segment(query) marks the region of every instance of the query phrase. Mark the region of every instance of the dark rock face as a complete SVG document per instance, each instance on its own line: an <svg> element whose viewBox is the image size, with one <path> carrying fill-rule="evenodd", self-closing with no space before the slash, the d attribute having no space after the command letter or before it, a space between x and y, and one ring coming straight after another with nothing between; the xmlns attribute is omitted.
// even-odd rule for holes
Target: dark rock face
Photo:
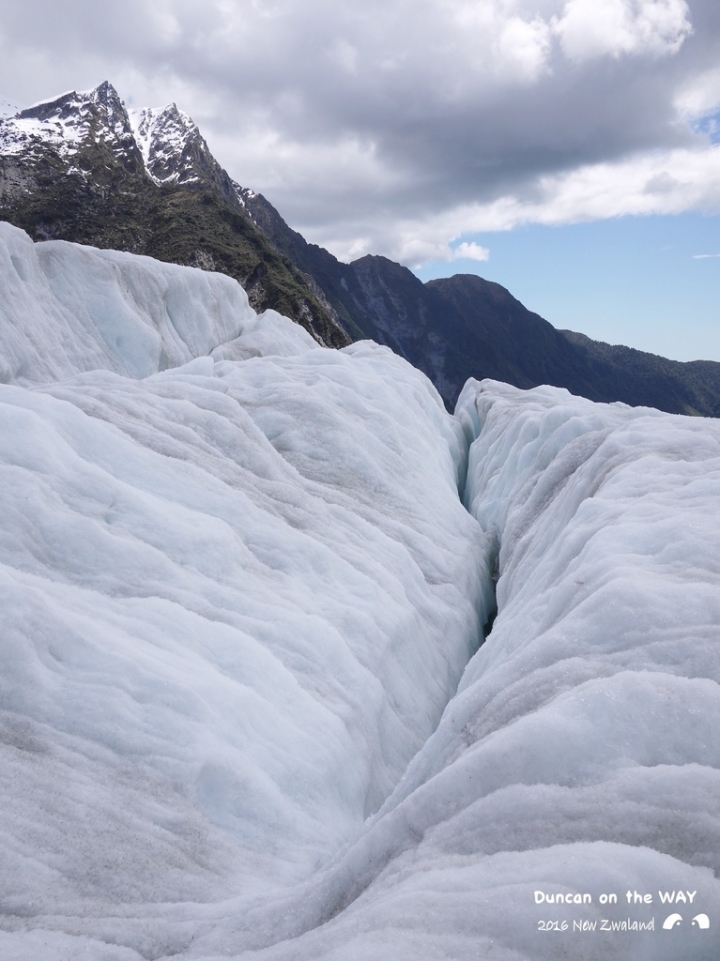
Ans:
<svg viewBox="0 0 720 961"><path fill-rule="evenodd" d="M173 105L160 111L143 111L131 118L112 86L106 82L87 94L70 93L0 121L0 217L26 230L35 240L59 239L144 254L166 261L218 270L236 278L244 286L256 311L272 308L293 318L327 346L341 347L351 340L318 299L299 270L271 245L246 212L232 180L211 155L195 124Z"/></svg>
<svg viewBox="0 0 720 961"><path fill-rule="evenodd" d="M546 384L563 387L573 393L601 402L621 401L632 406L652 406L669 412L713 416L720 415L720 363L708 362L681 363L625 347L614 347L568 331L558 331L536 314L529 311L504 288L472 275L459 275L430 282L427 286L455 311L464 326L454 329L454 345L466 348L453 357L448 355L449 377L458 388L473 363L481 375L508 382L523 388Z"/></svg>

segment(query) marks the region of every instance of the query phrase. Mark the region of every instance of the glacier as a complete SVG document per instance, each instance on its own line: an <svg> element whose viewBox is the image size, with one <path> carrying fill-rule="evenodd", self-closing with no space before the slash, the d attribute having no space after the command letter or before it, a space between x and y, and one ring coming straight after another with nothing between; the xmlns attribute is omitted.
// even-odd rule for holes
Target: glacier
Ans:
<svg viewBox="0 0 720 961"><path fill-rule="evenodd" d="M221 275L56 241L35 245L21 231L0 223L0 472L3 629L0 711L1 956L20 961L199 959L370 961L489 958L495 961L716 961L720 953L720 686L720 426L717 422L583 400L555 387L523 391L492 381L468 382L452 417L427 379L388 350L365 341L339 351L319 347L304 330L272 311L256 316L238 284ZM611 930L605 924L654 918L654 930ZM692 892L692 899L667 906L659 892ZM670 931L661 927L671 910L683 917Z"/></svg>

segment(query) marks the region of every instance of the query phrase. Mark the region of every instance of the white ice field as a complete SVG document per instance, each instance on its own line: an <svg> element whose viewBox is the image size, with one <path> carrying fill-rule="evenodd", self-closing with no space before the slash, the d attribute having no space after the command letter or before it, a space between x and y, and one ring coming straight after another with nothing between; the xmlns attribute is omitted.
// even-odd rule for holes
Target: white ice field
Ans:
<svg viewBox="0 0 720 961"><path fill-rule="evenodd" d="M34 245L24 233L0 223L0 960L5 961L486 961L719 961L720 952L720 423L586 401L558 389L518 390L496 382L468 383L452 418L425 377L389 351L366 342L332 352L273 311L256 317L240 287L227 277L59 242ZM496 604L499 611L486 641L481 632Z"/></svg>

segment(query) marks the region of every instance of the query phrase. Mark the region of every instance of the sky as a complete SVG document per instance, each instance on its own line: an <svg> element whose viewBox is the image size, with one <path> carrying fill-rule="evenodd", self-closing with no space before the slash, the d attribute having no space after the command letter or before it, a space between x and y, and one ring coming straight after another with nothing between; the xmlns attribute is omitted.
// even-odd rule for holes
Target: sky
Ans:
<svg viewBox="0 0 720 961"><path fill-rule="evenodd" d="M130 106L160 106L173 100L196 120L216 157L238 182L265 194L290 225L345 260L378 253L404 263L423 279L469 271L502 283L527 306L556 325L683 360L720 357L720 9L718 0L302 0L63 0L0 0L0 100L21 106L109 79Z"/></svg>

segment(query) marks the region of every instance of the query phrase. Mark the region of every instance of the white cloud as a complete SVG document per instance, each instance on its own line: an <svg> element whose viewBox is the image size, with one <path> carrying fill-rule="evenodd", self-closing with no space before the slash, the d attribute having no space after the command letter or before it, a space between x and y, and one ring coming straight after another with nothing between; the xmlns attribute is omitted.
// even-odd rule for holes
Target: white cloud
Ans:
<svg viewBox="0 0 720 961"><path fill-rule="evenodd" d="M439 261L450 262L469 260L486 263L490 257L489 249L473 241L465 241L452 247L455 238L447 239L441 231L428 230L421 224L414 225L410 222L401 232L394 249L386 252L387 256L416 268L426 263ZM377 249L379 240L377 236L365 237L361 247L355 252L351 249L343 251L344 255L341 259L350 261L370 252L384 252ZM412 230L417 228L417 233L413 235Z"/></svg>
<svg viewBox="0 0 720 961"><path fill-rule="evenodd" d="M489 260L490 254L489 249L474 242L461 242L453 251L453 260L468 259L483 262Z"/></svg>
<svg viewBox="0 0 720 961"><path fill-rule="evenodd" d="M508 73L518 80L527 82L535 80L547 67L552 37L550 25L538 17L530 21L515 16L509 18L503 26L495 43L495 52L498 62L497 73L502 75Z"/></svg>
<svg viewBox="0 0 720 961"><path fill-rule="evenodd" d="M692 120L711 114L720 108L720 67L716 67L689 79L680 89L675 99L675 104L680 113Z"/></svg>
<svg viewBox="0 0 720 961"><path fill-rule="evenodd" d="M625 216L675 214L691 210L720 212L720 145L638 155L621 162L586 165L570 171L542 177L525 192L507 193L488 202L463 204L426 217L397 219L390 228L383 226L365 234L362 248L350 255L347 239L353 235L353 223L345 224L347 234L335 233L331 238L331 249L344 260L375 251L416 267L432 261L451 261L460 257L487 260L490 253L474 242L464 242L453 249L452 245L456 236L505 231L530 223L557 225Z"/></svg>
<svg viewBox="0 0 720 961"><path fill-rule="evenodd" d="M327 55L344 70L350 74L357 74L358 68L358 49L345 39L339 38L332 43Z"/></svg>
<svg viewBox="0 0 720 961"><path fill-rule="evenodd" d="M564 51L571 59L580 61L607 55L615 57L628 54L665 55L675 53L691 31L688 5L682 0L568 0L561 17L555 20L554 29L560 40Z"/></svg>

